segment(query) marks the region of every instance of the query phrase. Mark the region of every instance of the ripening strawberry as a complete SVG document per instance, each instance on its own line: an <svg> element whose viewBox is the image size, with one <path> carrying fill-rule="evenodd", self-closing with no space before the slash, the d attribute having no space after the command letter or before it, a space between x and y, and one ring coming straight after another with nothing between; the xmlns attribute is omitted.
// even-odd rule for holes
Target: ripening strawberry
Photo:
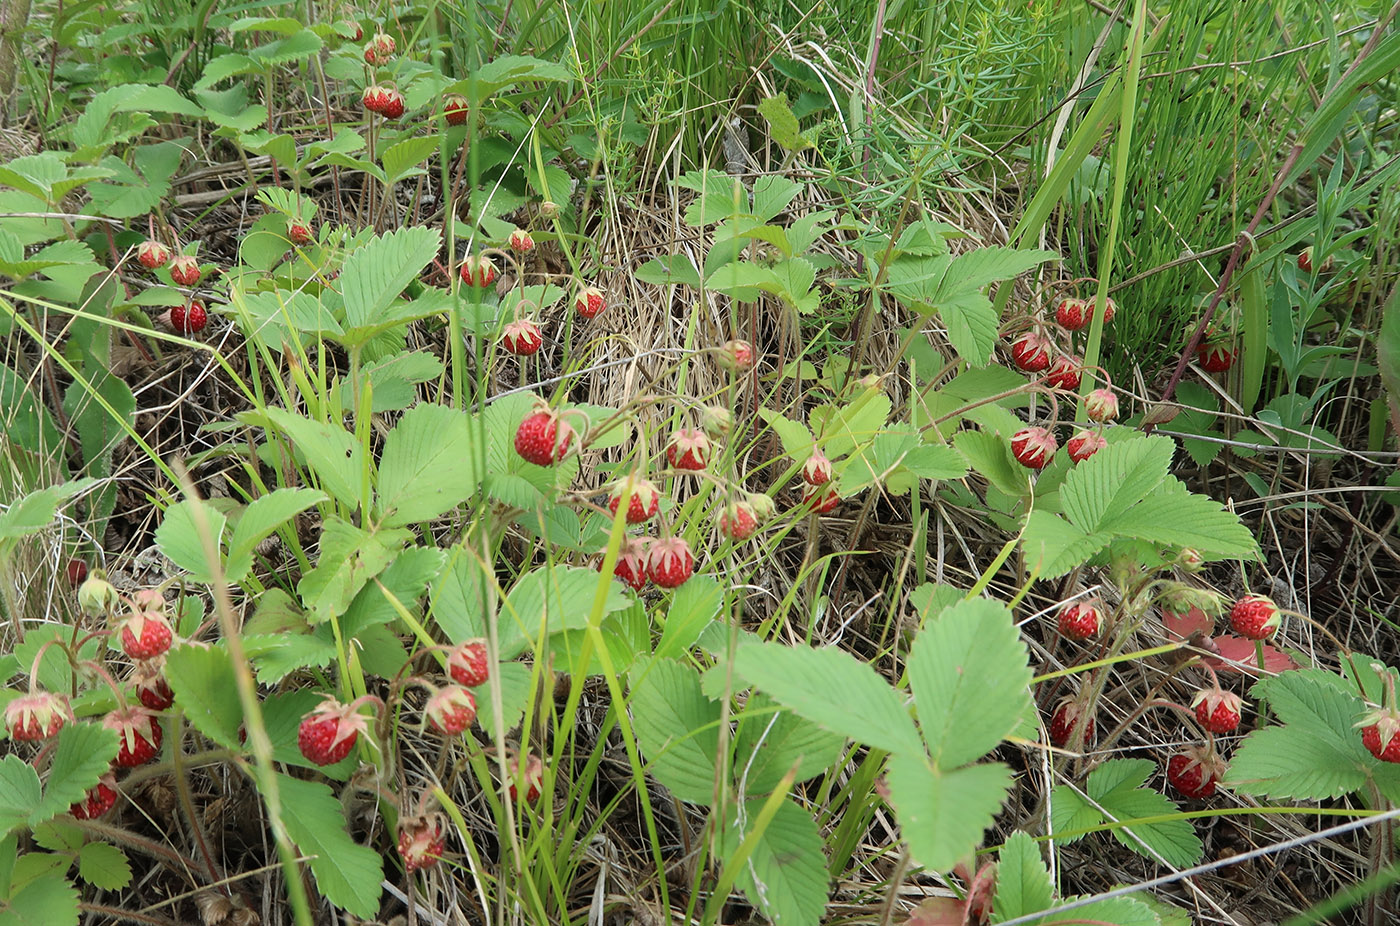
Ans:
<svg viewBox="0 0 1400 926"><path fill-rule="evenodd" d="M1010 443L1013 454L1019 463L1031 469L1042 469L1051 462L1058 448L1053 432L1048 428L1033 426L1019 430L1013 434Z"/></svg>
<svg viewBox="0 0 1400 926"><path fill-rule="evenodd" d="M623 541L614 570L614 575L635 590L642 591L650 581L647 575L646 562L650 542L648 538L627 537ZM605 549L596 562L596 568L601 571L606 554Z"/></svg>
<svg viewBox="0 0 1400 926"><path fill-rule="evenodd" d="M1197 350L1198 361L1203 370L1208 373L1218 373L1228 371L1235 361L1235 353L1227 341L1220 340L1202 341Z"/></svg>
<svg viewBox="0 0 1400 926"><path fill-rule="evenodd" d="M448 672L456 682L469 688L480 686L490 679L490 662L485 639L474 638L463 642L452 650L448 662Z"/></svg>
<svg viewBox="0 0 1400 926"><path fill-rule="evenodd" d="M1204 558L1200 551L1194 548L1184 547L1179 552L1176 558L1176 563L1188 572L1198 572L1204 565Z"/></svg>
<svg viewBox="0 0 1400 926"><path fill-rule="evenodd" d="M109 772L103 774L98 783L86 793L84 799L71 805L69 811L72 816L80 820L91 820L101 818L114 807L118 798L113 775Z"/></svg>
<svg viewBox="0 0 1400 926"><path fill-rule="evenodd" d="M190 287L195 286L199 281L202 274L197 258L190 255L179 255L172 259L169 266L169 271L172 278L179 285Z"/></svg>
<svg viewBox="0 0 1400 926"><path fill-rule="evenodd" d="M295 245L304 246L311 243L314 239L312 231L308 223L300 220L291 220L288 224L288 239Z"/></svg>
<svg viewBox="0 0 1400 926"><path fill-rule="evenodd" d="M497 279L497 268L489 256L483 255L469 255L464 258L459 271L461 281L468 286L480 288L484 288L491 285Z"/></svg>
<svg viewBox="0 0 1400 926"><path fill-rule="evenodd" d="M1172 755L1168 761L1166 772L1167 783L1186 798L1197 799L1208 797L1215 793L1217 781L1223 776L1225 769L1224 761L1213 753L1208 753L1200 747L1190 747L1183 752Z"/></svg>
<svg viewBox="0 0 1400 926"><path fill-rule="evenodd" d="M1277 606L1269 597L1261 595L1247 595L1237 601L1230 611L1230 624L1235 633L1250 640L1265 640L1272 636L1280 625L1281 619Z"/></svg>
<svg viewBox="0 0 1400 926"><path fill-rule="evenodd" d="M1107 445L1105 437L1097 431L1082 429L1068 440L1066 445L1069 456L1076 463L1082 462Z"/></svg>
<svg viewBox="0 0 1400 926"><path fill-rule="evenodd" d="M639 480L629 476L614 483L609 494L609 510L615 515L624 496L628 497L628 505L625 515L626 523L642 523L654 516L658 512L660 493L653 482L643 479Z"/></svg>
<svg viewBox="0 0 1400 926"><path fill-rule="evenodd" d="M1069 331L1074 332L1081 330L1087 325L1089 318L1088 310L1089 306L1085 300L1075 297L1064 297L1056 308L1055 314L1056 320L1060 326Z"/></svg>
<svg viewBox="0 0 1400 926"><path fill-rule="evenodd" d="M1103 322L1106 325L1112 321L1116 313L1116 304L1111 297L1104 296L1104 313ZM1091 311L1095 304L1093 300L1089 300L1089 304Z"/></svg>
<svg viewBox="0 0 1400 926"><path fill-rule="evenodd" d="M1310 274L1314 267L1314 250L1312 246L1308 246L1298 255L1297 262L1299 269ZM1334 260L1330 254L1323 262L1320 268L1320 272L1327 273L1333 268Z"/></svg>
<svg viewBox="0 0 1400 926"><path fill-rule="evenodd" d="M514 773L507 785L507 796L514 801L517 797L517 779L525 785L525 802L532 803L538 799L542 791L544 768L542 760L531 752L526 756L517 756L514 765Z"/></svg>
<svg viewBox="0 0 1400 926"><path fill-rule="evenodd" d="M163 674L164 657L155 660L139 662L131 679L138 699L150 711L162 711L167 709L173 704L174 694Z"/></svg>
<svg viewBox="0 0 1400 926"><path fill-rule="evenodd" d="M1084 400L1085 415L1093 422L1100 423L1115 420L1119 413L1119 405L1118 400L1111 388L1104 387L1090 391Z"/></svg>
<svg viewBox="0 0 1400 926"><path fill-rule="evenodd" d="M839 504L841 499L836 487L832 485L818 486L804 484L802 503L811 506L812 511L822 514L831 513Z"/></svg>
<svg viewBox="0 0 1400 926"><path fill-rule="evenodd" d="M827 484L832 479L832 466L830 460L818 449L814 449L802 466L801 475L805 483L810 486L821 486Z"/></svg>
<svg viewBox="0 0 1400 926"><path fill-rule="evenodd" d="M1209 732L1219 735L1229 733L1237 729L1241 721L1241 713L1244 703L1241 697L1231 692L1222 690L1217 683L1215 687L1198 691L1191 704L1197 720Z"/></svg>
<svg viewBox="0 0 1400 926"><path fill-rule="evenodd" d="M1013 362L1017 368L1025 372L1032 373L1043 371L1050 365L1053 346L1048 338L1036 331L1030 331L1021 335L1012 342L1010 349Z"/></svg>
<svg viewBox="0 0 1400 926"><path fill-rule="evenodd" d="M151 270L157 269L165 265L169 260L171 255L170 251L166 246L155 240L147 240L138 246L136 254L138 262L144 267Z"/></svg>
<svg viewBox="0 0 1400 926"><path fill-rule="evenodd" d="M731 339L722 346L716 356L717 361L721 367L730 371L747 372L755 366L757 358L754 347L750 342L740 339Z"/></svg>
<svg viewBox="0 0 1400 926"><path fill-rule="evenodd" d="M519 253L524 253L534 249L535 243L528 231L516 227L510 234L508 238L508 246L513 250Z"/></svg>
<svg viewBox="0 0 1400 926"><path fill-rule="evenodd" d="M160 749L163 733L159 720L147 708L119 707L103 717L102 725L117 733L119 740L119 750L115 760L115 766L127 768L139 766L153 759Z"/></svg>
<svg viewBox="0 0 1400 926"><path fill-rule="evenodd" d="M568 453L573 443L575 435L574 429L560 418L557 412L549 409L539 409L527 415L517 429L514 444L517 453L524 459L537 465L547 466L561 461Z"/></svg>
<svg viewBox="0 0 1400 926"><path fill-rule="evenodd" d="M459 734L470 728L477 716L477 706L475 697L471 691L460 685L448 685L437 690L429 698L424 709L424 713L430 725L439 733L450 736Z"/></svg>
<svg viewBox="0 0 1400 926"><path fill-rule="evenodd" d="M444 853L445 847L444 825L441 815L435 814L429 817L423 816L400 819L397 849L404 862L406 872L410 874L420 869L436 865Z"/></svg>
<svg viewBox="0 0 1400 926"><path fill-rule="evenodd" d="M579 316L585 319L590 319L594 318L604 311L607 305L603 292L597 287L590 286L581 290L576 296L574 303L574 309Z"/></svg>
<svg viewBox="0 0 1400 926"><path fill-rule="evenodd" d="M647 555L647 574L651 581L661 588L672 589L684 584L691 576L693 572L694 559L687 543L683 538L673 536L656 540L651 545Z"/></svg>
<svg viewBox="0 0 1400 926"><path fill-rule="evenodd" d="M1375 758L1390 763L1400 763L1400 723L1400 713L1393 708L1383 708L1369 713L1354 725L1361 729L1363 744Z"/></svg>
<svg viewBox="0 0 1400 926"><path fill-rule="evenodd" d="M328 697L317 707L303 716L298 728L298 747L303 756L317 766L327 766L343 760L353 748L360 734L367 730L367 717L357 712L361 702L357 701L349 705L342 704L332 697Z"/></svg>
<svg viewBox="0 0 1400 926"><path fill-rule="evenodd" d="M501 337L501 344L507 352L517 356L526 356L536 354L542 345L542 337L538 324L525 318L508 323L503 329Z"/></svg>
<svg viewBox="0 0 1400 926"><path fill-rule="evenodd" d="M1083 705L1073 697L1065 697L1056 707L1049 726L1049 739L1054 746L1062 748L1070 743L1082 725L1083 730L1082 741L1085 746L1089 745L1094 737L1095 726L1093 717L1087 714Z"/></svg>
<svg viewBox="0 0 1400 926"><path fill-rule="evenodd" d="M1046 381L1051 387L1069 391L1075 391L1080 387L1083 364L1082 358L1065 354L1056 357L1046 373Z"/></svg>
<svg viewBox="0 0 1400 926"><path fill-rule="evenodd" d="M163 655L170 647L173 637L172 627L162 610L134 610L123 619L120 631L120 638L123 650L131 658L137 660L148 660Z"/></svg>
<svg viewBox="0 0 1400 926"><path fill-rule="evenodd" d="M723 535L735 542L740 542L746 540L754 534L758 526L757 516L749 503L742 501L728 504L722 511L718 520L719 529Z"/></svg>
<svg viewBox="0 0 1400 926"><path fill-rule="evenodd" d="M675 432L666 446L666 456L672 467L683 470L700 471L707 467L711 451L711 445L709 439L705 433L697 429L683 428Z"/></svg>
<svg viewBox="0 0 1400 926"><path fill-rule="evenodd" d="M466 122L469 109L469 104L466 98L459 94L449 94L444 97L443 105L446 122L450 125L461 125Z"/></svg>
<svg viewBox="0 0 1400 926"><path fill-rule="evenodd" d="M378 33L364 46L364 61L372 66L383 64L392 58L396 50L395 40L389 35L382 33Z"/></svg>
<svg viewBox="0 0 1400 926"><path fill-rule="evenodd" d="M169 315L171 327L178 333L186 336L199 333L206 327L208 316L204 304L196 300L192 300L186 305L178 305L171 307Z"/></svg>
<svg viewBox="0 0 1400 926"><path fill-rule="evenodd" d="M11 701L5 707L4 716L6 729L10 738L17 741L37 741L53 737L68 723L73 721L74 717L68 698L60 694L31 690L30 692Z"/></svg>
<svg viewBox="0 0 1400 926"><path fill-rule="evenodd" d="M1068 639L1079 641L1085 640L1097 635L1104 624L1104 614L1102 602L1096 597L1063 605L1057 617L1057 625L1060 633Z"/></svg>

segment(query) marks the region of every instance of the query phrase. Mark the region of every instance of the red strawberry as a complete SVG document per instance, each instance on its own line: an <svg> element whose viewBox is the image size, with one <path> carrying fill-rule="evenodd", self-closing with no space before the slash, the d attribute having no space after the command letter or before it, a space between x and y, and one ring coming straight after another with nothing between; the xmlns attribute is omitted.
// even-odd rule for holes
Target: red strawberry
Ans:
<svg viewBox="0 0 1400 926"><path fill-rule="evenodd" d="M811 505L813 512L824 514L833 511L840 503L840 496L835 486L815 486L805 483L802 498L803 505Z"/></svg>
<svg viewBox="0 0 1400 926"><path fill-rule="evenodd" d="M444 112L447 123L454 126L465 124L468 115L469 104L466 98L458 94L449 94L444 99Z"/></svg>
<svg viewBox="0 0 1400 926"><path fill-rule="evenodd" d="M717 361L722 368L733 371L744 372L751 370L756 364L756 354L753 346L749 341L738 339L733 339L723 344L717 356Z"/></svg>
<svg viewBox="0 0 1400 926"><path fill-rule="evenodd" d="M404 99L397 89L391 87L382 89L380 114L389 119L396 119L403 115L405 108Z"/></svg>
<svg viewBox="0 0 1400 926"><path fill-rule="evenodd" d="M147 240L138 246L136 254L138 262L145 268L153 270L165 265L170 259L170 250L158 241L152 240Z"/></svg>
<svg viewBox="0 0 1400 926"><path fill-rule="evenodd" d="M1093 741L1095 725L1093 717L1088 715L1083 705L1073 697L1066 697L1058 705L1053 713L1049 730L1049 737L1054 746L1063 748L1068 744L1083 725L1082 741L1084 745L1088 745Z"/></svg>
<svg viewBox="0 0 1400 926"><path fill-rule="evenodd" d="M185 335L197 334L207 326L207 311L201 302L193 300L186 305L175 305L170 310L170 324L177 333Z"/></svg>
<svg viewBox="0 0 1400 926"><path fill-rule="evenodd" d="M683 428L676 431L666 446L667 459L674 468L691 471L702 471L708 466L711 449L710 441L705 433L696 429Z"/></svg>
<svg viewBox="0 0 1400 926"><path fill-rule="evenodd" d="M1234 693L1222 690L1217 684L1214 688L1202 690L1196 694L1192 702L1197 720L1206 730L1217 735L1229 733L1235 730L1240 724L1243 699Z"/></svg>
<svg viewBox="0 0 1400 926"><path fill-rule="evenodd" d="M403 859L406 872L410 874L420 869L436 865L444 853L445 847L444 825L441 815L401 818L397 850Z"/></svg>
<svg viewBox="0 0 1400 926"><path fill-rule="evenodd" d="M114 776L109 772L104 774L97 784L89 790L83 800L70 806L70 813L78 820L93 820L105 815L114 807L118 797Z"/></svg>
<svg viewBox="0 0 1400 926"><path fill-rule="evenodd" d="M542 344L542 337L538 324L525 318L508 323L504 328L501 337L501 343L505 350L513 355L522 356L532 355L538 352Z"/></svg>
<svg viewBox="0 0 1400 926"><path fill-rule="evenodd" d="M1105 325L1112 321L1116 313L1116 304L1111 297L1105 296L1104 315L1103 321ZM1092 311L1094 303L1091 299L1089 305Z"/></svg>
<svg viewBox="0 0 1400 926"><path fill-rule="evenodd" d="M740 501L726 506L719 516L719 529L723 535L736 542L744 541L754 534L758 527L757 517L751 505L746 502Z"/></svg>
<svg viewBox="0 0 1400 926"><path fill-rule="evenodd" d="M1085 429L1078 432L1068 440L1066 446L1069 455L1074 462L1079 463L1088 458L1108 444L1103 435L1095 431Z"/></svg>
<svg viewBox="0 0 1400 926"><path fill-rule="evenodd" d="M609 495L609 510L615 515L624 496L628 497L628 505L625 516L627 523L639 523L647 521L658 512L660 494L654 483L646 479L639 480L629 476L614 483Z"/></svg>
<svg viewBox="0 0 1400 926"><path fill-rule="evenodd" d="M804 463L801 472L804 482L811 486L821 486L827 484L832 479L832 467L830 462L820 450L814 449L812 453Z"/></svg>
<svg viewBox="0 0 1400 926"><path fill-rule="evenodd" d="M1087 301L1075 297L1064 297L1057 306L1055 314L1056 320L1060 326L1071 332L1079 331L1085 327L1089 319Z"/></svg>
<svg viewBox="0 0 1400 926"><path fill-rule="evenodd" d="M532 250L535 244L531 235L524 229L516 228L510 234L508 240L508 246L513 250L520 253L524 253Z"/></svg>
<svg viewBox="0 0 1400 926"><path fill-rule="evenodd" d="M668 537L657 540L652 543L647 556L647 573L652 582L662 588L673 589L683 584L692 576L694 561L693 556L685 539L677 537Z"/></svg>
<svg viewBox="0 0 1400 926"><path fill-rule="evenodd" d="M1069 640L1085 640L1098 634L1104 622L1104 614L1101 601L1096 597L1064 605L1057 616L1058 631Z"/></svg>
<svg viewBox="0 0 1400 926"><path fill-rule="evenodd" d="M1112 389L1104 387L1093 390L1084 398L1085 415L1092 421L1102 423L1116 419L1119 412L1119 404L1117 398Z"/></svg>
<svg viewBox="0 0 1400 926"><path fill-rule="evenodd" d="M53 737L69 722L73 721L74 717L67 697L60 694L33 690L9 702L4 711L5 724L9 737L17 741L37 741Z"/></svg>
<svg viewBox="0 0 1400 926"><path fill-rule="evenodd" d="M1189 747L1183 752L1172 755L1168 761L1166 775L1168 784L1185 797L1195 799L1209 797L1215 793L1217 781L1222 777L1226 769L1223 760L1213 753L1208 753L1200 747Z"/></svg>
<svg viewBox="0 0 1400 926"><path fill-rule="evenodd" d="M1046 381L1051 387L1069 391L1075 391L1080 387L1083 362L1082 358L1070 355L1059 355L1050 366L1046 374Z"/></svg>
<svg viewBox="0 0 1400 926"><path fill-rule="evenodd" d="M148 660L162 655L168 650L172 642L172 629L163 612L158 610L138 610L130 613L123 620L120 637L123 649L130 658L138 660Z"/></svg>
<svg viewBox="0 0 1400 926"><path fill-rule="evenodd" d="M1314 267L1314 250L1312 246L1308 246L1298 255L1297 262L1299 269L1310 274ZM1328 272L1333 268L1334 262L1330 254L1323 262L1320 268L1320 272Z"/></svg>
<svg viewBox="0 0 1400 926"><path fill-rule="evenodd" d="M575 435L573 428L561 419L557 413L548 409L540 409L529 414L522 421L517 430L514 443L516 451L523 459L538 465L551 465L563 459L571 448Z"/></svg>
<svg viewBox="0 0 1400 926"><path fill-rule="evenodd" d="M490 678L490 663L485 640L478 638L474 638L461 643L451 652L448 662L448 672L456 682L469 688L480 686Z"/></svg>
<svg viewBox="0 0 1400 926"><path fill-rule="evenodd" d="M596 287L590 286L581 290L577 295L574 302L574 309L580 317L587 319L594 318L605 310L607 304L603 292Z"/></svg>
<svg viewBox="0 0 1400 926"><path fill-rule="evenodd" d="M172 279L179 285L191 287L198 283L202 275L197 258L190 255L180 255L171 260L169 269Z"/></svg>
<svg viewBox="0 0 1400 926"><path fill-rule="evenodd" d="M1012 342L1010 349L1013 362L1021 371L1034 373L1042 371L1049 367L1053 346L1047 337L1034 330L1023 334Z"/></svg>
<svg viewBox="0 0 1400 926"><path fill-rule="evenodd" d="M525 785L525 801L532 804L541 794L543 783L544 766L540 758L532 753L527 756L517 756L514 764L513 775L507 786L507 794L511 800L517 799L517 781Z"/></svg>
<svg viewBox="0 0 1400 926"><path fill-rule="evenodd" d="M1222 340L1211 340L1202 342L1197 349L1198 360L1203 370L1209 373L1218 373L1228 371L1235 361L1235 353L1228 343Z"/></svg>
<svg viewBox="0 0 1400 926"><path fill-rule="evenodd" d="M1400 713L1393 708L1383 708L1369 713L1354 726L1362 729L1362 741L1369 752L1378 759L1390 763L1400 763L1400 723Z"/></svg>
<svg viewBox="0 0 1400 926"><path fill-rule="evenodd" d="M291 220L288 225L288 238L293 244L303 246L311 243L314 239L312 231L308 224L299 220Z"/></svg>
<svg viewBox="0 0 1400 926"><path fill-rule="evenodd" d="M384 63L392 58L396 50L395 40L390 36L379 32L364 46L364 60L372 66Z"/></svg>
<svg viewBox="0 0 1400 926"><path fill-rule="evenodd" d="M358 712L359 702L343 705L332 697L329 697L316 708L304 715L300 723L298 733L298 746L303 756L309 761L319 766L331 765L344 759L354 747L359 735L367 729L367 718Z"/></svg>
<svg viewBox="0 0 1400 926"><path fill-rule="evenodd" d="M466 285L473 287L485 288L493 283L497 276L497 269L490 256L484 255L469 255L464 258L459 271L462 282Z"/></svg>
<svg viewBox="0 0 1400 926"><path fill-rule="evenodd" d="M645 588L649 580L646 573L646 559L650 542L648 538L626 537L623 541L614 570L614 575L635 590L640 591ZM607 551L603 551L596 563L595 568L601 570Z"/></svg>
<svg viewBox="0 0 1400 926"><path fill-rule="evenodd" d="M362 95L362 104L365 109L373 112L382 113L386 107L388 89L376 84L366 87Z"/></svg>
<svg viewBox="0 0 1400 926"><path fill-rule="evenodd" d="M119 750L114 764L119 767L135 767L146 763L156 756L161 746L163 731L158 719L146 708L120 707L103 717L102 725L116 732L119 738Z"/></svg>
<svg viewBox="0 0 1400 926"><path fill-rule="evenodd" d="M734 424L734 418L732 413L729 409L722 406L711 405L701 410L701 429L713 440L718 440L728 436L732 431Z"/></svg>
<svg viewBox="0 0 1400 926"><path fill-rule="evenodd" d="M1013 434L1010 442L1013 453L1018 462L1027 467L1039 470L1049 464L1058 448L1053 432L1048 428L1031 426L1020 430Z"/></svg>
<svg viewBox="0 0 1400 926"><path fill-rule="evenodd" d="M173 704L174 694L163 674L164 658L138 663L131 680L135 688L138 699L145 707L152 711L163 711Z"/></svg>
<svg viewBox="0 0 1400 926"><path fill-rule="evenodd" d="M440 733L450 736L459 734L471 727L477 716L476 699L471 691L459 685L448 685L433 693L424 708L424 712L431 726Z"/></svg>
<svg viewBox="0 0 1400 926"><path fill-rule="evenodd" d="M1247 595L1236 602L1230 611L1230 623L1234 632L1243 637L1253 640L1265 640L1272 636L1280 624L1281 620L1277 606L1269 597L1261 595Z"/></svg>
<svg viewBox="0 0 1400 926"><path fill-rule="evenodd" d="M88 573L88 566L83 559L73 558L68 562L66 570L68 579L71 586L78 587L86 580Z"/></svg>

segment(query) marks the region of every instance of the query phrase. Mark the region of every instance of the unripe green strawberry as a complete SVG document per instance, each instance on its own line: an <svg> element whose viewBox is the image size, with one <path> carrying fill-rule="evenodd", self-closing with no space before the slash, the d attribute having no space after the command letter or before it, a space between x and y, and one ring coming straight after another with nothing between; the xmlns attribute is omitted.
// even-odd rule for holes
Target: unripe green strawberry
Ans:
<svg viewBox="0 0 1400 926"><path fill-rule="evenodd" d="M734 418L729 409L722 406L712 405L701 409L701 429L713 440L719 440L729 436L734 426Z"/></svg>
<svg viewBox="0 0 1400 926"><path fill-rule="evenodd" d="M559 207L557 203L549 200L543 200L539 206L539 213L541 217L547 220L551 220L557 217L559 213Z"/></svg>
<svg viewBox="0 0 1400 926"><path fill-rule="evenodd" d="M765 523L774 517L776 513L776 504L773 498L765 493L748 493L747 501L759 523Z"/></svg>
<svg viewBox="0 0 1400 926"><path fill-rule="evenodd" d="M78 593L79 604L84 613L93 617L104 615L119 605L121 599L119 593L105 578L105 574L100 570L96 570L79 588Z"/></svg>
<svg viewBox="0 0 1400 926"><path fill-rule="evenodd" d="M1258 595L1247 595L1236 602L1230 611L1230 623L1234 632L1243 637L1253 640L1265 640L1273 635L1282 621L1276 604L1268 596Z"/></svg>
<svg viewBox="0 0 1400 926"><path fill-rule="evenodd" d="M1099 388L1093 390L1085 397L1084 402L1085 413L1089 420L1099 423L1115 420L1119 412L1119 405L1118 400L1111 388Z"/></svg>

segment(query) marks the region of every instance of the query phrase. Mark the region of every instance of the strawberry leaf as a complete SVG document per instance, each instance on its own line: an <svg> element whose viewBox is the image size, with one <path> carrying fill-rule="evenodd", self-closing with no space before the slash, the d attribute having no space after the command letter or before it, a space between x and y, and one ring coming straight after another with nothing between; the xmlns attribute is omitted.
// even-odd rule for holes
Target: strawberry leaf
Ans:
<svg viewBox="0 0 1400 926"><path fill-rule="evenodd" d="M102 890L117 890L129 885L132 876L131 867L124 853L117 846L101 842L90 842L83 845L78 853L78 872L82 880Z"/></svg>
<svg viewBox="0 0 1400 926"><path fill-rule="evenodd" d="M321 488L341 502L352 507L356 506L359 500L364 466L363 451L352 435L342 427L308 419L279 408L271 407L264 410L268 420L291 439Z"/></svg>
<svg viewBox="0 0 1400 926"><path fill-rule="evenodd" d="M96 723L67 724L58 734L56 748L45 786L43 799L30 805L29 826L33 827L66 811L74 803L81 801L109 767L118 752L118 738L114 732Z"/></svg>
<svg viewBox="0 0 1400 926"><path fill-rule="evenodd" d="M651 661L634 687L630 701L638 740L648 761L648 771L679 799L706 805L712 804L714 799L720 706L703 695L696 670L671 660L657 659Z"/></svg>
<svg viewBox="0 0 1400 926"><path fill-rule="evenodd" d="M1012 781L1010 770L1002 763L987 763L968 766L952 771L944 771L931 767L925 759L915 754L894 754L889 757L886 774L892 803L912 855L922 866L937 871L948 871L976 849L1001 808Z"/></svg>
<svg viewBox="0 0 1400 926"><path fill-rule="evenodd" d="M826 770L835 760L845 743L844 737L826 731L810 721L777 706L769 697L756 693L747 701L735 739L734 775L747 795L767 794L778 786L790 769L796 768L795 781L802 782Z"/></svg>
<svg viewBox="0 0 1400 926"><path fill-rule="evenodd" d="M604 615L626 608L631 603L620 584L604 578L594 569L574 566L542 566L521 577L502 602L498 626L499 655L502 660L513 659L526 649L530 642L559 631L586 629L590 616L590 607L598 582L606 582L608 587L603 609Z"/></svg>
<svg viewBox="0 0 1400 926"><path fill-rule="evenodd" d="M833 648L816 649L772 643L747 642L740 645L734 657L733 670L736 675L790 709L826 729L865 744L891 752L923 755L923 745L900 695L866 663L847 652Z"/></svg>
<svg viewBox="0 0 1400 926"><path fill-rule="evenodd" d="M377 914L383 876L382 859L378 853L353 841L346 831L342 807L328 786L319 782L305 781L278 773L276 777L277 801L288 835L303 854L310 856L310 865L321 893L335 905L360 918L372 918Z"/></svg>
<svg viewBox="0 0 1400 926"><path fill-rule="evenodd" d="M213 581L213 571L209 562L201 535L200 523L212 537L215 550L220 550L223 544L227 519L224 514L201 499L185 499L168 508L154 536L162 553L187 573L193 582L207 583Z"/></svg>
<svg viewBox="0 0 1400 926"><path fill-rule="evenodd" d="M702 631L718 616L723 599L723 591L718 581L711 575L698 575L693 577L673 593L660 639L656 645L655 654L658 658L681 658L695 643Z"/></svg>
<svg viewBox="0 0 1400 926"><path fill-rule="evenodd" d="M226 569L228 582L240 582L252 566L254 549L268 536L299 513L327 499L323 493L310 489L295 487L277 489L251 502L241 513L230 541Z"/></svg>
<svg viewBox="0 0 1400 926"><path fill-rule="evenodd" d="M79 909L79 895L76 887L68 881L61 870L51 870L29 881L5 899L2 922L7 926L39 926L76 926L80 922Z"/></svg>
<svg viewBox="0 0 1400 926"><path fill-rule="evenodd" d="M17 755L9 755L0 760L0 838L6 835L27 822L31 812L41 799L41 786L37 771Z"/></svg>
<svg viewBox="0 0 1400 926"><path fill-rule="evenodd" d="M1053 888L1048 869L1034 840L1026 832L1016 831L1008 838L1002 848L999 856L992 922L998 922L1039 912L1049 908L1053 902Z"/></svg>
<svg viewBox="0 0 1400 926"><path fill-rule="evenodd" d="M998 602L981 598L960 602L944 611L918 635L909 658L908 673L919 716L919 725L936 767L953 769L979 759L1013 731L1034 709L1028 692L1032 677L1026 649L1009 611Z"/></svg>
<svg viewBox="0 0 1400 926"><path fill-rule="evenodd" d="M1067 784L1053 789L1053 830L1070 833L1110 822L1128 824L1132 821L1173 815L1178 811L1177 805L1164 795L1142 786L1157 767L1149 760L1109 760L1089 775L1085 788L1087 796ZM1144 857L1155 860L1159 856L1175 867L1185 867L1200 861L1202 845L1188 819L1170 819L1111 828L1110 832L1119 843ZM1070 834L1069 841L1081 837Z"/></svg>
<svg viewBox="0 0 1400 926"><path fill-rule="evenodd" d="M777 926L817 926L825 909L830 880L823 851L823 841L811 814L785 798L755 844L737 881L751 902ZM727 858L735 853L748 833L747 823L759 815L764 801L752 800L740 805L731 805L730 814L720 832L722 854Z"/></svg>
<svg viewBox="0 0 1400 926"><path fill-rule="evenodd" d="M421 226L401 229L374 238L350 252L343 265L341 280L346 315L347 341L353 341L356 329L370 329L410 282L416 280L423 269L438 253L441 237L439 230Z"/></svg>
<svg viewBox="0 0 1400 926"><path fill-rule="evenodd" d="M395 527L432 519L461 503L475 490L481 479L477 471L478 446L474 446L473 431L465 413L442 405L420 404L404 413L398 424L385 439L378 480L378 504L385 525Z"/></svg>

